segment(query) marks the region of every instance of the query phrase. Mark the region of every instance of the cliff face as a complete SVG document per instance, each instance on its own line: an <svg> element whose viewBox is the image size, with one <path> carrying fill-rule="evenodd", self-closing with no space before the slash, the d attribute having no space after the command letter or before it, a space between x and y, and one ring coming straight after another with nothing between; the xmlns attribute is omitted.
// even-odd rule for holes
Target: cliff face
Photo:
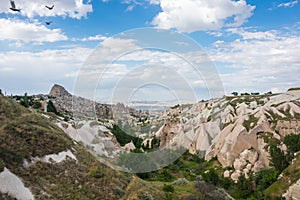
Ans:
<svg viewBox="0 0 300 200"><path fill-rule="evenodd" d="M71 95L64 87L57 84L55 84L51 89L49 95L49 96L60 97L67 96L71 96Z"/></svg>
<svg viewBox="0 0 300 200"><path fill-rule="evenodd" d="M257 172L260 168L269 167L268 141L273 140L281 140L285 135L296 133L300 130L300 90L293 90L282 94L270 95L241 96L231 97L224 97L220 99L215 99L187 106L181 106L164 112L165 124L155 135L160 138L161 144L161 148L168 147L175 148L179 146L185 146L192 154L198 154L208 160L214 157L224 166L233 166L234 169L226 173L229 176L235 181L241 173L246 175L251 171Z"/></svg>

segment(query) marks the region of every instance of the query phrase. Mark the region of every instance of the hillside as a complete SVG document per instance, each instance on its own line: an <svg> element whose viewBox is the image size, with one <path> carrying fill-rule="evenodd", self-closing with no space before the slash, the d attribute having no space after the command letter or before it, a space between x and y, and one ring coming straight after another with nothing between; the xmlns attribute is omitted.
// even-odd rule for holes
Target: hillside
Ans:
<svg viewBox="0 0 300 200"><path fill-rule="evenodd" d="M120 199L122 196L131 194L126 193L128 187L137 184L133 180L138 179L130 174L122 173L111 169L105 166L87 151L82 145L72 141L62 130L53 123L56 119L47 115L43 115L33 110L25 108L7 98L0 95L0 187L0 199L10 199L12 198L23 199ZM163 193L154 188L151 192L153 197L159 198ZM133 193L142 192L149 187L145 184Z"/></svg>
<svg viewBox="0 0 300 200"><path fill-rule="evenodd" d="M96 118L89 115L89 111L78 107L75 111L81 115L72 115L72 99L77 99L80 104L93 101L73 96L61 86L55 85L49 95L35 95L34 101L53 102L53 110L47 112L34 106L24 107L24 96L19 101L0 96L0 186L3 200L13 196L20 200L22 195L28 197L23 199L39 198L46 199L192 199L226 199L269 198L274 199L283 196L294 198L299 192L299 155L293 158L300 149L300 118L300 90L293 89L281 94L229 96L188 105L178 105L155 115L129 108L121 104L111 105L110 109L117 112L112 120L106 113L97 112ZM187 151L171 164L161 169L152 172L133 174L115 171L101 163L109 162L120 165L125 164L129 171L132 167L145 168L141 160L136 160L130 152L138 153L149 152L160 149L166 152L183 148ZM15 191L11 184L7 184L7 180L18 185L19 190ZM161 158L157 153L158 157L153 159L155 166ZM132 135L127 135L127 130L131 131Z"/></svg>
<svg viewBox="0 0 300 200"><path fill-rule="evenodd" d="M269 167L269 163L268 140L278 140L280 142L286 135L300 132L300 90L291 90L285 93L279 94L251 95L226 97L197 103L192 105L183 105L166 111L158 118L165 118L165 123L155 135L161 140L161 148L170 144L174 148L182 146L188 149L192 154L196 154L208 160L216 157L223 167L228 167L232 166L233 170L226 172L226 175L237 181L239 176L242 174L246 176L251 172L258 172L260 169Z"/></svg>

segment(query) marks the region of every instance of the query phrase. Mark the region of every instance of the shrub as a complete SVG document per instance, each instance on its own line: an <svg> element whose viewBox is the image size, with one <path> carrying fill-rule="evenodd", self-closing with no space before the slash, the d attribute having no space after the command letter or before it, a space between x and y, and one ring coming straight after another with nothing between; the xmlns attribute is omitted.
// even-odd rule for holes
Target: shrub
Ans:
<svg viewBox="0 0 300 200"><path fill-rule="evenodd" d="M125 194L125 191L121 188L118 186L116 186L115 191L117 195L122 196Z"/></svg>
<svg viewBox="0 0 300 200"><path fill-rule="evenodd" d="M163 191L168 192L172 192L170 193L174 192L174 187L172 185L168 184L164 184L163 189Z"/></svg>
<svg viewBox="0 0 300 200"><path fill-rule="evenodd" d="M1 173L4 169L5 165L3 161L3 160L0 159L0 171Z"/></svg>
<svg viewBox="0 0 300 200"><path fill-rule="evenodd" d="M215 171L214 169L210 169L208 172L203 174L203 179L207 182L212 183L210 184L216 185L218 184L220 180L218 175Z"/></svg>
<svg viewBox="0 0 300 200"><path fill-rule="evenodd" d="M287 147L290 158L291 160L294 156L294 152L295 153L299 151L300 151L300 134L290 134L292 135L287 135L284 139L283 141L284 143Z"/></svg>
<svg viewBox="0 0 300 200"><path fill-rule="evenodd" d="M271 161L274 167L280 172L282 172L288 165L289 164L285 155L284 156L284 152L275 145L271 145L270 147L270 151Z"/></svg>
<svg viewBox="0 0 300 200"><path fill-rule="evenodd" d="M101 178L104 177L105 173L103 172L101 168L97 167L93 167L89 169L89 174L93 177L99 179L97 178Z"/></svg>
<svg viewBox="0 0 300 200"><path fill-rule="evenodd" d="M188 183L188 181L184 178L180 178L178 179L171 184L175 185L187 185Z"/></svg>
<svg viewBox="0 0 300 200"><path fill-rule="evenodd" d="M153 198L150 192L147 191L143 193L138 195L138 198L141 200L153 200Z"/></svg>

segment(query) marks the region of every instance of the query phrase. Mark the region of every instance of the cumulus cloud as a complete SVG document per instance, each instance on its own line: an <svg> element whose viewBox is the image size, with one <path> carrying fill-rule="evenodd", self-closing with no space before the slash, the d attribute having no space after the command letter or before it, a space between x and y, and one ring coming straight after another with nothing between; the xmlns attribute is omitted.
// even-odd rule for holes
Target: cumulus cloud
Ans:
<svg viewBox="0 0 300 200"><path fill-rule="evenodd" d="M58 16L69 17L79 19L83 17L87 17L88 13L93 11L93 10L92 6L89 1L87 3L83 0L74 0L62 1L58 0L46 1L33 1L23 0L19 0L15 2L17 8L21 8L21 12L17 14L20 14L28 17L41 16ZM0 13L11 13L13 12L9 9L10 7L10 3L8 0L6 1L0 1ZM50 6L54 4L54 8L51 10L49 10L44 6L48 4L48 6Z"/></svg>
<svg viewBox="0 0 300 200"><path fill-rule="evenodd" d="M298 5L298 0L294 0L296 1L285 2L287 3L282 3L277 6L277 7L281 8L279 7L286 7L284 8L289 7L294 7L297 3Z"/></svg>
<svg viewBox="0 0 300 200"><path fill-rule="evenodd" d="M31 42L37 43L50 42L54 42L68 39L61 31L60 29L49 29L43 25L37 22L30 23L23 21L22 21L15 19L0 19L0 40L12 40L24 42L26 43Z"/></svg>
<svg viewBox="0 0 300 200"><path fill-rule="evenodd" d="M248 18L252 16L252 12L256 7L250 5L244 0L235 1L231 0L217 0L213 1L209 0L203 0L199 1L191 0L176 0L172 1L166 0L160 0L160 6L162 10L152 21L151 24L164 29L169 29L174 28L180 31L185 32L192 32L200 30L217 30L225 26L229 26L236 27L241 25L246 22ZM153 4L157 3L157 1L151 1Z"/></svg>
<svg viewBox="0 0 300 200"><path fill-rule="evenodd" d="M80 39L79 40L84 42L87 41L102 41L106 39L107 39L107 37L102 35L98 35L100 34L92 36L91 36ZM77 40L79 39L75 39L75 41Z"/></svg>
<svg viewBox="0 0 300 200"><path fill-rule="evenodd" d="M230 42L219 41L215 43L215 48L210 50L210 56L217 64L222 73L223 82L229 93L234 90L241 91L251 91L256 90L263 92L272 88L277 88L277 90L284 91L288 88L298 86L300 85L299 77L300 73L299 69L300 65L300 59L298 53L300 50L300 36L283 36L275 32L270 35L270 38L265 36L270 33L266 32L250 33L251 37L251 40L242 39L240 39ZM243 31L241 35L245 34Z"/></svg>
<svg viewBox="0 0 300 200"><path fill-rule="evenodd" d="M77 47L77 48L58 50L46 50L35 52L31 52L27 51L21 52L12 51L0 53L0 84L2 89L14 94L19 93L17 94L24 93L24 91L31 93L38 93L43 92L47 93L52 84L59 82L68 87L66 88L72 88L72 84L75 78L69 76L72 72L76 72L81 66L84 61L91 52L91 49Z"/></svg>
<svg viewBox="0 0 300 200"><path fill-rule="evenodd" d="M257 39L264 40L264 39L269 40L276 39L277 37L277 31L273 30L265 31L248 31L247 29L243 28L231 28L226 30L227 32L239 35L245 40L253 39Z"/></svg>

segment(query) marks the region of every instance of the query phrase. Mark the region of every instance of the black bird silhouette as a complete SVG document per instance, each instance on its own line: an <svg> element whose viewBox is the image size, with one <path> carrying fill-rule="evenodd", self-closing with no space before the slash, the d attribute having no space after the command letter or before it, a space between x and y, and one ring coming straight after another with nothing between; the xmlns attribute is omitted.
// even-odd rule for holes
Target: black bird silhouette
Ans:
<svg viewBox="0 0 300 200"><path fill-rule="evenodd" d="M45 22L47 26L48 25L49 25L53 22L51 21L47 21Z"/></svg>
<svg viewBox="0 0 300 200"><path fill-rule="evenodd" d="M52 10L54 7L54 5L50 6L52 7L46 5L45 7L49 9L50 10Z"/></svg>
<svg viewBox="0 0 300 200"><path fill-rule="evenodd" d="M22 9L17 9L15 5L14 1L10 0L11 8L9 8L13 11L20 12L21 10Z"/></svg>

